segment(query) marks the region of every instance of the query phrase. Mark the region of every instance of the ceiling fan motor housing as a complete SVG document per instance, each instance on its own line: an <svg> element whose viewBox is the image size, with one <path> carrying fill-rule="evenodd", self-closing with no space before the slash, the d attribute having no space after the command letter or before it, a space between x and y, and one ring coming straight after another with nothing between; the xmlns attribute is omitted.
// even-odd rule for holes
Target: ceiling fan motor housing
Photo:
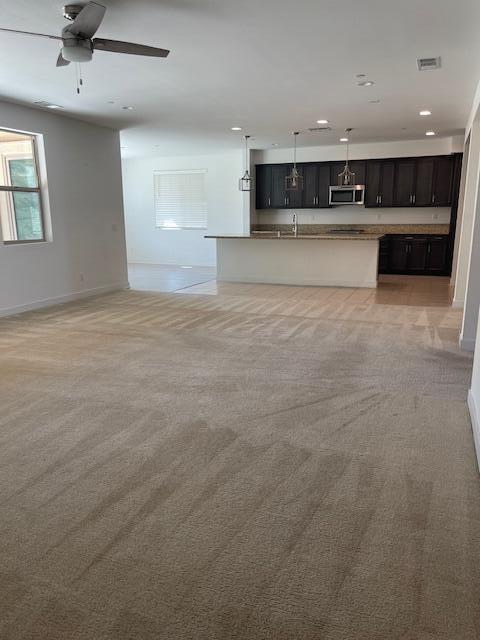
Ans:
<svg viewBox="0 0 480 640"><path fill-rule="evenodd" d="M84 8L84 4L69 4L64 6L63 11L63 16L67 19L71 21L75 20L75 19L83 8Z"/></svg>
<svg viewBox="0 0 480 640"><path fill-rule="evenodd" d="M68 31L62 31L63 47L61 52L64 59L70 62L77 62L81 63L90 61L92 58L92 42L88 39L80 39L71 35L69 36Z"/></svg>

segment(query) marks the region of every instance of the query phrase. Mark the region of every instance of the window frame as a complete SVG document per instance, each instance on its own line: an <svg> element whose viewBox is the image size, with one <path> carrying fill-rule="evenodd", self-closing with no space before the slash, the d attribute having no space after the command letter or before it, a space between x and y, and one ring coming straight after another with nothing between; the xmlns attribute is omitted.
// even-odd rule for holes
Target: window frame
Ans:
<svg viewBox="0 0 480 640"><path fill-rule="evenodd" d="M32 244L44 243L47 241L46 237L44 207L42 189L39 168L39 158L37 140L37 135L10 129L5 129L0 127L0 132L13 133L27 136L31 139L36 178L37 178L37 187L18 187L6 185L0 185L0 192L15 193L37 193L39 201L40 219L42 234L42 238L35 239L13 240L8 240L2 239L3 244L7 246L11 245ZM17 237L18 237L18 230L16 216L14 216L13 220Z"/></svg>
<svg viewBox="0 0 480 640"><path fill-rule="evenodd" d="M206 192L206 182L208 174L208 168L196 168L194 169L155 169L153 172L154 198L154 226L155 230L161 231L194 231L203 232L208 229L208 202ZM156 184L155 183L156 176L161 175L196 175L194 174L204 176L205 202L205 225L200 227L198 226L182 226L170 227L161 225L157 225L156 200L155 193Z"/></svg>

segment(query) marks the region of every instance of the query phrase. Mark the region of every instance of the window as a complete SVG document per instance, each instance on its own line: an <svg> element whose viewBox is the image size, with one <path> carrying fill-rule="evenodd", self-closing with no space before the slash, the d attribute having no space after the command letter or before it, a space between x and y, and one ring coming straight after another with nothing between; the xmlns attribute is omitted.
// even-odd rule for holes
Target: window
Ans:
<svg viewBox="0 0 480 640"><path fill-rule="evenodd" d="M155 171L154 176L155 227L165 229L207 229L207 207L205 181L207 170L189 170L187 171Z"/></svg>
<svg viewBox="0 0 480 640"><path fill-rule="evenodd" d="M39 179L35 136L11 131L0 130L0 221L3 239L4 243L36 242L45 241L42 209L40 183Z"/></svg>

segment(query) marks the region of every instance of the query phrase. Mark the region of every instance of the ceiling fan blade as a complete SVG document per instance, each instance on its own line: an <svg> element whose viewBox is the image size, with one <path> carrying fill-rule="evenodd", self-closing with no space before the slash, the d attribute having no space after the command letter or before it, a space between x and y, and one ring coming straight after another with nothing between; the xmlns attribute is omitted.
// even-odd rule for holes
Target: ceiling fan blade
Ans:
<svg viewBox="0 0 480 640"><path fill-rule="evenodd" d="M92 1L87 4L83 8L72 23L73 24L67 26L68 32L76 36L79 36L85 38L92 38L98 29L103 19L107 7Z"/></svg>
<svg viewBox="0 0 480 640"><path fill-rule="evenodd" d="M157 57L167 57L170 52L169 50L126 42L99 38L95 38L93 41L93 49L127 54Z"/></svg>
<svg viewBox="0 0 480 640"><path fill-rule="evenodd" d="M26 35L36 36L51 39L58 40L62 40L62 38L57 36L46 34L17 30L5 28L0 28L0 31Z"/></svg>
<svg viewBox="0 0 480 640"><path fill-rule="evenodd" d="M61 50L57 59L56 66L59 67L66 66L70 64L70 61L65 60L62 55L62 54Z"/></svg>

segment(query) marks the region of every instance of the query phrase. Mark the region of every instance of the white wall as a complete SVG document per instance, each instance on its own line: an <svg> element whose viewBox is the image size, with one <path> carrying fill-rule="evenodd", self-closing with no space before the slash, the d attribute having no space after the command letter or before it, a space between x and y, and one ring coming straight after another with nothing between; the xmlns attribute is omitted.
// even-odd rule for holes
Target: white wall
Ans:
<svg viewBox="0 0 480 640"><path fill-rule="evenodd" d="M119 140L118 132L40 110L23 107L0 101L0 128L8 128L43 135L46 164L43 168L48 180L50 230L47 220L47 230L50 240L42 244L5 245L0 241L0 315L107 290L127 286Z"/></svg>
<svg viewBox="0 0 480 640"><path fill-rule="evenodd" d="M479 321L476 336L476 343L477 347L475 351L473 367L471 387L468 396L468 402L471 418L478 463L480 468L480 323Z"/></svg>
<svg viewBox="0 0 480 640"><path fill-rule="evenodd" d="M450 220L450 208L393 208L371 209L363 207L341 206L332 209L301 209L299 222L305 224L448 224ZM351 144L349 150L350 160L449 154L463 150L463 138L453 137L442 138L362 144ZM301 162L345 160L346 145L302 147L297 150L297 161ZM263 151L255 151L253 157L254 164L292 162L293 149L270 149ZM290 223L292 216L292 211L273 210L252 212L252 221L261 224L275 224Z"/></svg>
<svg viewBox="0 0 480 640"><path fill-rule="evenodd" d="M133 263L174 264L207 266L216 264L215 241L203 237L209 234L249 234L249 210L248 206L249 194L244 194L238 190L238 181L244 170L241 150L210 155L149 158L134 158L123 160L124 195L128 260ZM207 169L207 188L208 230L164 230L155 227L153 190L153 174L155 170L186 170L189 169Z"/></svg>

